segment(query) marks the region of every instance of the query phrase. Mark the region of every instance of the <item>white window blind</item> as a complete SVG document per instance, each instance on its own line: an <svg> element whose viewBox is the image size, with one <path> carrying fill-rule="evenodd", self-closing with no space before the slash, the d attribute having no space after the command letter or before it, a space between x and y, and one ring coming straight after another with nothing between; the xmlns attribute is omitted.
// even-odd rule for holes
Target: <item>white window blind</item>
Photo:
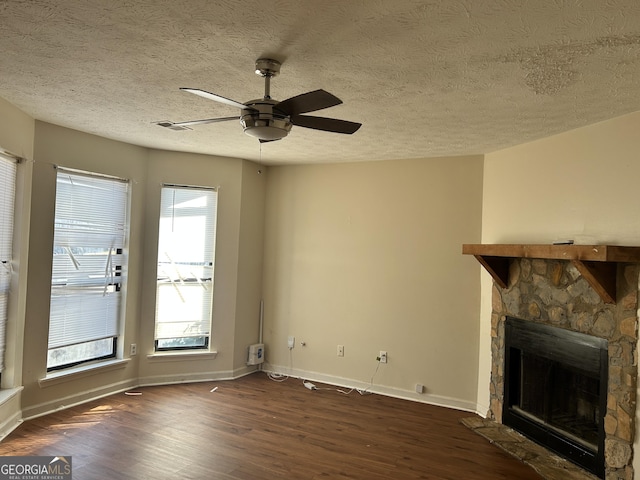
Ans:
<svg viewBox="0 0 640 480"><path fill-rule="evenodd" d="M124 281L123 256L127 231L128 183L123 180L62 169L58 169L57 180L50 322L48 346L50 350L49 366L56 361L50 357L52 349L59 353L60 348L117 336L121 297L121 287Z"/></svg>
<svg viewBox="0 0 640 480"><path fill-rule="evenodd" d="M161 194L161 210L159 224L157 287L155 337L157 348L189 348L206 347L210 330L213 294L214 255L216 234L217 192L213 189L164 185Z"/></svg>
<svg viewBox="0 0 640 480"><path fill-rule="evenodd" d="M6 344L6 328L9 293L11 277L13 228L14 222L14 213L15 191L17 163L15 159L10 158L0 154L0 373L4 368L4 355Z"/></svg>

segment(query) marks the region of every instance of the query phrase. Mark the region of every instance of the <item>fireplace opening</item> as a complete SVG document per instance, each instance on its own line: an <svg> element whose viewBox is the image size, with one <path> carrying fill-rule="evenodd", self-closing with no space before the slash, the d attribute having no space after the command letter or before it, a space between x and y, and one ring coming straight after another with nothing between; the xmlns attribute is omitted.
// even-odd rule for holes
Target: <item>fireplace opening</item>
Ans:
<svg viewBox="0 0 640 480"><path fill-rule="evenodd" d="M519 431L533 440L600 477L604 477L604 418L606 410L608 371L608 342L600 338L551 326L539 324L507 316L505 327L505 387L503 409L503 423Z"/></svg>

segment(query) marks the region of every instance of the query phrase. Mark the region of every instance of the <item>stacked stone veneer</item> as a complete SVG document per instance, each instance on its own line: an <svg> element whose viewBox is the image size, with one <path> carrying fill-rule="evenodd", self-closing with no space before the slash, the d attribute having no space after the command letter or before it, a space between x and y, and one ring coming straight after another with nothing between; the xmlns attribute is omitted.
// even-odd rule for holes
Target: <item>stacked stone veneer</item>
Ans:
<svg viewBox="0 0 640 480"><path fill-rule="evenodd" d="M609 372L607 407L605 419L605 463L607 480L621 479L633 480L632 459L635 422L637 373L638 295L640 266L636 264L619 264L617 268L617 304L605 304L570 261L519 258L511 261L508 288L502 289L493 285L491 329L492 366L490 390L490 407L488 417L501 423L504 392L504 325L506 315L597 336L608 340Z"/></svg>

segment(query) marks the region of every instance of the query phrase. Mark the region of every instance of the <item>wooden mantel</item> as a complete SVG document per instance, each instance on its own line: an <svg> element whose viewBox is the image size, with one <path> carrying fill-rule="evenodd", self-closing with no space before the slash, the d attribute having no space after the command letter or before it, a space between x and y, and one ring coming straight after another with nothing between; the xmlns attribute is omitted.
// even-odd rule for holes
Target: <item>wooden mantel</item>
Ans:
<svg viewBox="0 0 640 480"><path fill-rule="evenodd" d="M640 263L640 247L601 245L537 245L515 244L463 244L462 254L473 255L490 274L498 285L505 289L508 285L509 263L512 258L550 259L571 261L585 279L600 296L605 303L616 304L616 279L618 263Z"/></svg>

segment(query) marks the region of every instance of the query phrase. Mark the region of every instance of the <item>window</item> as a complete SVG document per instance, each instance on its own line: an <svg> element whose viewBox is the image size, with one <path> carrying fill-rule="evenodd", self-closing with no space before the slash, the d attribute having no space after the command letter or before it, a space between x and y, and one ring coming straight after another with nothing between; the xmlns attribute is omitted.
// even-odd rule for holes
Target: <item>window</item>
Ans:
<svg viewBox="0 0 640 480"><path fill-rule="evenodd" d="M122 287L124 281L123 252L126 240L127 229L128 183L119 179L63 169L58 169L57 180L51 299L47 367L49 371L100 359L116 357L121 309Z"/></svg>
<svg viewBox="0 0 640 480"><path fill-rule="evenodd" d="M155 350L167 350L208 348L212 313L214 260L217 206L217 194L216 189L168 185L162 187L159 229L156 305Z"/></svg>
<svg viewBox="0 0 640 480"><path fill-rule="evenodd" d="M16 160L0 154L0 376L4 368L4 355L6 343L6 328L9 293L12 269L12 247L14 216L14 210L16 175Z"/></svg>

